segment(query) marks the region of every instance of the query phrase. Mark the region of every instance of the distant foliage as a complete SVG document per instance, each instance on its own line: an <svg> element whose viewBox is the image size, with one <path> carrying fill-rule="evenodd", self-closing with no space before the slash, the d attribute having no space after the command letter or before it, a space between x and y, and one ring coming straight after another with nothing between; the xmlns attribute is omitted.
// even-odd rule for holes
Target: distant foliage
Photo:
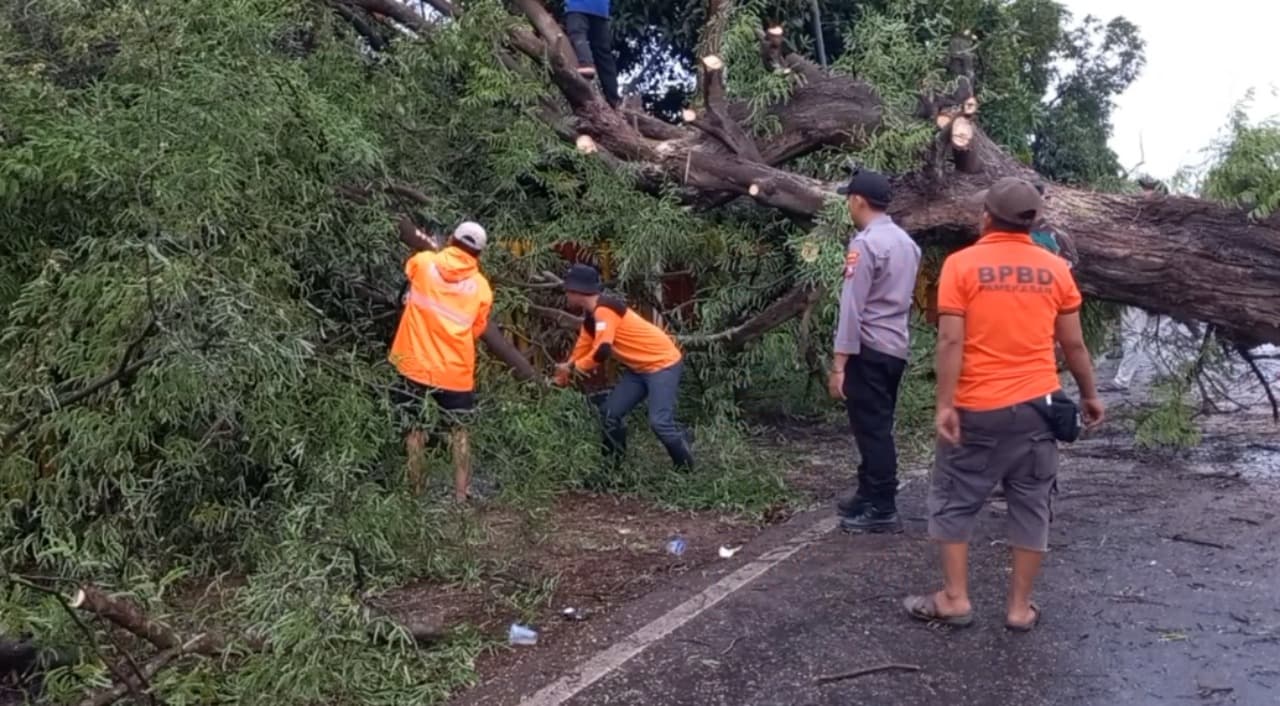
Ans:
<svg viewBox="0 0 1280 706"><path fill-rule="evenodd" d="M699 474L680 478L657 470L663 452L639 434L632 466L603 485L676 507L723 509L753 515L788 499L780 462L746 446L747 410L770 406L801 414L829 413L821 378L829 352L849 216L836 201L811 225L739 204L703 213L686 209L674 193L642 193L629 178L565 145L538 117L549 88L532 61L511 69L494 57L495 40L516 20L495 0L468 2L464 18L377 54L344 22L312 0L44 0L0 5L0 491L0 567L56 580L58 590L84 580L130 596L180 630L216 625L232 635L266 635L273 648L236 662L194 661L158 676L155 688L167 703L436 703L471 677L473 659L491 643L467 632L438 650L370 644L369 628L388 629L354 594L357 557L372 593L414 578L472 583L503 569L476 558L465 520L404 492L400 433L386 393L396 376L385 360L406 253L394 239L393 211L443 229L467 217L487 224L493 244L482 265L497 285L496 316L544 360L562 354L573 335L539 319L534 306L556 306L556 293L529 287L540 272L563 268L560 246L575 243L609 271L610 285L684 335L733 327L799 283L822 284L827 294L812 311L739 354L718 347L690 353L681 417L696 422ZM983 126L1028 156L1062 35L1060 13L1049 0L884 1L824 3L834 69L875 80L890 107L905 106L920 87L940 85L946 43L955 31L975 31ZM472 440L479 474L502 485L499 502L536 513L566 489L600 485L597 421L581 394L516 383L499 364L482 354L480 412ZM620 2L617 20L625 65L660 59L637 84L653 104L681 106L702 4ZM756 55L755 28L772 21L786 21L789 39L805 46L807 2L741 2L726 38L728 90L754 104L757 132L775 131L762 107L794 90L794 78L767 73ZM86 642L53 599L14 582L0 574L0 635L33 634L53 646ZM805 158L802 171L836 179L849 159L895 171L912 165L932 130L906 121L892 124L856 156L830 150ZM931 337L923 330L903 398L904 424L928 424ZM84 664L52 675L43 698L60 703L111 676L89 653ZM662 273L680 272L695 284L691 303L668 301ZM1116 82L1081 80L1081 91L1112 91ZM433 476L447 475L447 457L432 453ZM426 204L397 194L397 184L420 190Z"/></svg>
<svg viewBox="0 0 1280 706"><path fill-rule="evenodd" d="M1221 201L1248 210L1254 218L1266 218L1280 209L1280 120L1270 118L1254 123L1247 116L1252 99L1245 99L1233 112L1224 134L1209 149L1209 166L1200 185L1200 193L1205 197Z"/></svg>

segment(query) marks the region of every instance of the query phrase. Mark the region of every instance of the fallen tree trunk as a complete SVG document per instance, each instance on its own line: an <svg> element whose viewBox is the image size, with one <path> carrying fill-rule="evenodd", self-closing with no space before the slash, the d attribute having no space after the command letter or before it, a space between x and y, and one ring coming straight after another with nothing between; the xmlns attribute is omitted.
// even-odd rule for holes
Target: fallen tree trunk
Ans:
<svg viewBox="0 0 1280 706"><path fill-rule="evenodd" d="M1087 294L1163 313L1208 322L1234 338L1251 342L1280 341L1280 224L1252 222L1243 212L1201 200L1175 196L1115 195L1053 185L1047 217L1075 240L1081 261L1076 273ZM835 186L774 166L826 145L856 145L882 128L886 110L871 87L852 77L832 75L797 86L789 100L772 108L783 129L759 145L760 160L751 159L748 150L727 148L720 138L688 127L682 137L648 137L597 98L570 100L579 129L610 155L711 197L727 193L753 198L758 203L802 217L814 217L835 195ZM920 171L898 177L892 214L921 241L934 238L962 242L974 238L978 214L973 197L1003 175L1036 178L1034 172L994 144L971 119L974 105L950 106L932 101L934 117L945 112L970 116L964 140L952 140L953 165L925 165ZM560 44L559 28L540 16L547 12L537 3L521 1L518 5L547 44ZM578 78L552 57L551 77L563 90ZM726 0L710 0L707 17L718 17Z"/></svg>
<svg viewBox="0 0 1280 706"><path fill-rule="evenodd" d="M694 125L677 126L615 110L579 74L566 36L544 5L536 0L512 0L512 8L529 22L508 35L508 47L547 67L572 115L546 111L548 126L612 166L623 166L643 184L675 183L690 200L716 205L740 196L808 221L836 198L835 185L784 169L787 162L826 146L856 147L882 129L890 112L872 86L848 75L830 74L786 48L779 28L760 32L761 56L767 66L797 78L792 95L768 109L782 129L771 137L755 137L744 125L747 109L724 98L720 58L711 52L700 58L706 116L693 112ZM1205 321L1241 343L1280 342L1280 218L1254 223L1244 212L1193 198L1144 194L1118 195L1054 185L1047 214L1049 221L1075 241L1080 261L1076 273L1083 290L1092 296L1186 319ZM1037 177L1033 171L994 143L981 130L969 75L960 75L952 95L922 95L917 115L894 115L898 120L930 120L938 132L937 148L921 155L921 169L896 177L892 215L922 243L962 244L975 238L978 214L973 198L1001 176ZM731 0L708 0L704 34L714 39L723 26ZM968 41L958 36L952 51L966 51Z"/></svg>

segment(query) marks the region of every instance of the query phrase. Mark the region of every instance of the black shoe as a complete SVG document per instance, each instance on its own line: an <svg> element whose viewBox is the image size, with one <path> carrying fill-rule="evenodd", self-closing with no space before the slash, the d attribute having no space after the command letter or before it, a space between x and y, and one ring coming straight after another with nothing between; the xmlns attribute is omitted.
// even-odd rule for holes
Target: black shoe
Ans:
<svg viewBox="0 0 1280 706"><path fill-rule="evenodd" d="M869 507L860 513L852 516L842 516L840 526L843 531L850 533L870 533L874 534L891 533L899 533L903 531L903 527L896 510L884 510L873 507Z"/></svg>
<svg viewBox="0 0 1280 706"><path fill-rule="evenodd" d="M861 514L872 506L870 499L856 492L840 497L837 503L837 508L839 513L842 517L851 518Z"/></svg>

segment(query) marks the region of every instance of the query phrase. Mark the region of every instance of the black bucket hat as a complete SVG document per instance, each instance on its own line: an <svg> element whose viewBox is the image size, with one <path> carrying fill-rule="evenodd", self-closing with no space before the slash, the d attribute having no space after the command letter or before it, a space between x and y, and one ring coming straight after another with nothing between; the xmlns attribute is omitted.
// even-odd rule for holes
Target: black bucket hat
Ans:
<svg viewBox="0 0 1280 706"><path fill-rule="evenodd" d="M582 264L574 264L569 269L564 278L563 288L567 292L589 295L599 294L602 290L601 278L597 270L590 266Z"/></svg>

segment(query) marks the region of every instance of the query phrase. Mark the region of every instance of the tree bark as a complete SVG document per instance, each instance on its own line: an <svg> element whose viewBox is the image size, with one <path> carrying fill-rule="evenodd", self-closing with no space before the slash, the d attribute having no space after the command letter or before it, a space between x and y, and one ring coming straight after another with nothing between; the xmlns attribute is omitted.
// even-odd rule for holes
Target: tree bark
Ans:
<svg viewBox="0 0 1280 706"><path fill-rule="evenodd" d="M508 46L549 67L549 75L572 111L575 133L590 137L600 158L653 180L679 185L695 202L721 204L728 197L745 197L803 220L810 220L835 198L835 185L781 168L789 161L827 146L857 148L882 129L890 112L872 86L853 77L828 73L788 49L780 34L760 32L762 58L770 68L798 77L790 98L769 108L783 128L775 137L755 138L743 125L747 109L719 96L720 86L707 82L709 103L725 100L718 126L661 126L650 120L632 120L607 105L597 90L579 76L566 36L539 0L512 0L513 9L527 19L530 28L518 28L508 36ZM1255 223L1242 211L1187 197L1107 194L1052 184L1047 219L1075 241L1080 261L1075 272L1083 290L1092 296L1171 315L1205 321L1242 343L1280 342L1280 218ZM894 115L899 120L929 120L941 131L960 114L972 122L972 137L962 146L949 133L940 136L950 160L921 155L921 169L897 176L891 214L922 243L964 244L975 239L980 208L974 198L1001 176L1039 177L984 134L971 103L971 41L958 37L949 65L959 85L950 96L922 95L918 115ZM730 0L709 0L712 39ZM936 118L944 113L952 118L943 125Z"/></svg>
<svg viewBox="0 0 1280 706"><path fill-rule="evenodd" d="M178 649L185 654L217 655L225 651L229 644L225 638L215 633L203 633L186 640L170 627L150 618L132 601L111 596L94 586L84 585L77 592L70 602L71 607L89 612L125 630L163 650ZM252 649L261 649L261 642L251 642Z"/></svg>
<svg viewBox="0 0 1280 706"><path fill-rule="evenodd" d="M1075 241L1080 260L1076 275L1084 292L1099 298L1211 323L1238 341L1280 343L1280 223L1251 221L1242 211L1187 197L1108 194L1053 184L1046 218ZM807 81L797 87L787 101L770 108L783 127L779 135L760 141L758 161L741 149L728 149L720 138L685 127L683 136L648 137L593 102L570 101L580 130L612 156L710 197L726 193L751 197L762 205L804 218L813 218L829 200L836 199L835 185L782 169L777 166L825 146L857 147L883 127L886 109L871 86L849 76L814 76L810 68ZM971 115L973 136L958 156L963 170L945 164L938 175L926 169L896 177L892 215L919 240L961 244L974 240L981 209L975 198L995 180L1009 175L1035 180L1038 175L988 138ZM531 1L518 4L541 34L550 14ZM563 90L575 77L553 62L551 79ZM965 85L946 101L930 100L934 110L971 94ZM729 111L741 119L744 108Z"/></svg>
<svg viewBox="0 0 1280 706"><path fill-rule="evenodd" d="M357 6L369 12L388 17L416 32L421 32L429 27L428 21L412 8L398 0L348 0L350 4Z"/></svg>
<svg viewBox="0 0 1280 706"><path fill-rule="evenodd" d="M43 648L29 640L8 638L0 635L0 675L16 675L20 677L76 663L79 656L75 651Z"/></svg>

